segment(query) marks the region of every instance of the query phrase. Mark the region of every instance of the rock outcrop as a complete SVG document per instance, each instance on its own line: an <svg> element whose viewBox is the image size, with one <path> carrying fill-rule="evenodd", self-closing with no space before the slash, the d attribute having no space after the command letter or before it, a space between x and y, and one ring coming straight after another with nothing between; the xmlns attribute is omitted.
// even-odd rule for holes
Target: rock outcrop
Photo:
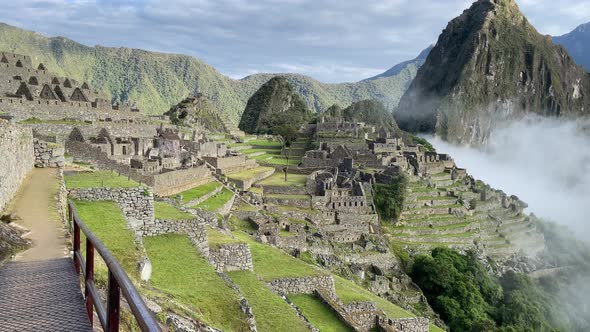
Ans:
<svg viewBox="0 0 590 332"><path fill-rule="evenodd" d="M588 73L576 64L563 47L554 45L550 37L539 34L520 11L514 0L479 0L460 16L449 23L403 98L395 114L396 119L401 128L408 131L436 133L453 142L473 144L484 144L492 129L502 120L516 118L526 113L531 112L547 116L577 116L590 114L590 78Z"/></svg>
<svg viewBox="0 0 590 332"><path fill-rule="evenodd" d="M249 100L240 120L239 129L247 133L272 133L273 128L286 124L297 126L302 125L311 117L311 113L303 100L286 78L278 76L273 78L263 85Z"/></svg>
<svg viewBox="0 0 590 332"><path fill-rule="evenodd" d="M224 123L216 106L205 96L201 94L197 94L196 96L187 98L178 104L174 106L164 114L169 116L172 123L178 125L202 128L211 132L219 133L226 132L226 129Z"/></svg>

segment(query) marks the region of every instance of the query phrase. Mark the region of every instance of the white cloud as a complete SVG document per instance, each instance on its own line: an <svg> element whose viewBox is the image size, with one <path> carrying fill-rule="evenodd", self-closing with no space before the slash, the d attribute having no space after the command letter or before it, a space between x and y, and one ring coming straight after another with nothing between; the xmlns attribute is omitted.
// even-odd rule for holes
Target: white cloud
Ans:
<svg viewBox="0 0 590 332"><path fill-rule="evenodd" d="M472 148L451 145L438 139L431 140L439 152L451 154L459 167L465 167L471 175L509 194L514 194L529 204L528 212L532 212L539 216L568 226L582 237L590 235L588 224L590 220L590 148L590 135L588 122L535 117L531 117L515 122L504 128L498 129L492 134L487 150L483 152Z"/></svg>

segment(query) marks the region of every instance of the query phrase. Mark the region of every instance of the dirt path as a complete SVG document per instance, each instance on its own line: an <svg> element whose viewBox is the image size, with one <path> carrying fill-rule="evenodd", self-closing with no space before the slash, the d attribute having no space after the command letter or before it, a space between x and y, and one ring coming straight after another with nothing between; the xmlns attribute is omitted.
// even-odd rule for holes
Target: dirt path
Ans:
<svg viewBox="0 0 590 332"><path fill-rule="evenodd" d="M34 169L27 177L23 183L19 192L11 203L8 211L17 215L22 219L17 223L31 231L23 237L32 240L33 244L31 248L16 255L15 261L31 261L46 260L67 257L68 251L66 244L66 235L57 210L55 198L59 187L59 181L56 169Z"/></svg>

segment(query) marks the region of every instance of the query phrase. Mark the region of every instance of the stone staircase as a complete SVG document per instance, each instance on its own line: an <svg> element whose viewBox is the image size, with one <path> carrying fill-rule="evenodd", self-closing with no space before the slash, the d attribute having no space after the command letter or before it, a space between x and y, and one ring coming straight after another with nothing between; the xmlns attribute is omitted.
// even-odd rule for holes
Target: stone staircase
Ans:
<svg viewBox="0 0 590 332"><path fill-rule="evenodd" d="M242 131L235 125L233 121L231 121L225 114L221 114L223 115L220 115L222 122L223 125L228 134L232 136L243 137L247 135Z"/></svg>

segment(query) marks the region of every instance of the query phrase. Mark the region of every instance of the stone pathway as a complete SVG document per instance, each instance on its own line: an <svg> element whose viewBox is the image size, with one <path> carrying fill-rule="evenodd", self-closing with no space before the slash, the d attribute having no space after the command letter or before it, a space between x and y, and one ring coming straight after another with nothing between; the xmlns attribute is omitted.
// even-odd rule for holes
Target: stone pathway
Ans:
<svg viewBox="0 0 590 332"><path fill-rule="evenodd" d="M78 277L75 272L72 260L68 257L68 252L65 232L57 211L55 198L59 183L56 169L34 169L24 182L19 192L9 207L8 212L16 214L23 219L18 223L31 231L24 236L32 241L32 247L16 256L15 260L0 267L0 331L93 331L87 317Z"/></svg>

